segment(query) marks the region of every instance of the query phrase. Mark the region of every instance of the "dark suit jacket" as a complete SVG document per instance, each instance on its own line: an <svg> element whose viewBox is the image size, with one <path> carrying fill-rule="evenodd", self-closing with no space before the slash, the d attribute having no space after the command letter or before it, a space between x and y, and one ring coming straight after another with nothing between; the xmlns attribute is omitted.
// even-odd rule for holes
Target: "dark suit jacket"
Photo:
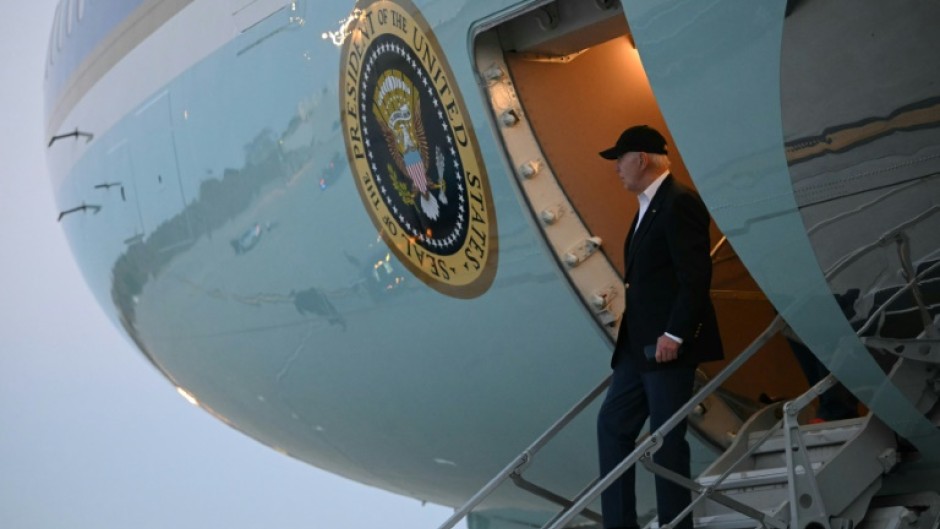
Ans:
<svg viewBox="0 0 940 529"><path fill-rule="evenodd" d="M698 195L668 175L655 194L639 227L635 230L637 218L633 220L624 248L625 257L626 308L620 326L618 339L611 362L612 367L622 360L631 359L641 371L695 365L701 362L723 358L723 350L714 309L710 298L711 268L708 212ZM655 345L659 337L666 332L683 339L678 360L661 364L647 361L643 351L645 346Z"/></svg>

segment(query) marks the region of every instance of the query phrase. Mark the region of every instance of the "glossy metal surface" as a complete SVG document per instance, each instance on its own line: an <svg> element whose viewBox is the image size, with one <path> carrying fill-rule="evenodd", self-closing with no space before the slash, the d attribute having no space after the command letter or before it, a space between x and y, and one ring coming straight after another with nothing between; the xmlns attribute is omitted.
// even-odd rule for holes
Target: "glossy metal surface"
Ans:
<svg viewBox="0 0 940 529"><path fill-rule="evenodd" d="M95 140L58 142L47 152L61 212L82 204L100 206L67 214L61 221L89 285L108 314L166 377L221 420L280 451L341 475L418 498L459 505L606 374L610 342L572 290L522 202L494 134L471 61L472 32L535 3L494 1L415 1L433 30L462 93L489 176L498 226L499 268L491 286L476 299L457 299L429 289L393 256L370 220L352 179L340 126L340 49L323 34L338 31L354 3L298 1L242 32L223 2L192 1L90 90L60 122L65 131L77 126L95 132ZM875 363L832 294L850 287L827 283L821 245L806 235L812 208L794 195L792 165L788 165L781 101L784 6L742 0L657 2L653 0L624 0L625 13L660 106L686 164L719 226L772 302L835 374L894 429L914 443L928 463L940 459L937 430ZM560 493L572 495L595 475L592 411L546 451L547 459L530 477ZM532 508L543 505L505 490L493 505ZM928 235L913 256L915 264L933 254L936 235ZM183 39L173 37L189 24L206 26ZM161 57L147 51L147 43L160 42ZM157 79L143 91L136 78Z"/></svg>
<svg viewBox="0 0 940 529"><path fill-rule="evenodd" d="M717 222L757 282L789 323L840 380L895 430L917 446L925 460L940 461L940 434L899 388L889 382L855 332L831 292L809 238L794 193L782 136L780 61L785 4L771 5L741 1L708 2L686 1L663 4L647 0L624 1L626 13L660 105L697 186Z"/></svg>
<svg viewBox="0 0 940 529"><path fill-rule="evenodd" d="M940 19L940 5L910 1L890 6L875 2L855 3L845 1L801 5L787 19L783 38L782 105L789 167L797 202L812 245L835 299L876 360L896 377L905 379L899 389L936 425L939 383L936 365L940 357L940 333L937 316L940 311L940 203L940 75L935 51L940 40L932 29ZM837 43L841 53L821 54L815 50L835 48ZM894 16L899 8L905 16Z"/></svg>
<svg viewBox="0 0 940 529"><path fill-rule="evenodd" d="M147 0L129 0L122 2L115 2L96 0L65 0L59 4L50 36L46 77L46 107L48 112L59 97L66 82L79 68L86 59L113 34L117 27Z"/></svg>
<svg viewBox="0 0 940 529"><path fill-rule="evenodd" d="M220 419L282 452L353 479L446 505L460 502L605 374L609 341L578 302L517 201L490 135L478 133L477 142L488 166L499 229L499 271L487 293L472 300L457 299L429 290L392 256L363 209L343 154L345 148L338 124L339 49L320 35L348 16L343 6L299 5L301 14L278 13L242 34L138 102L127 115L76 155L76 143L49 149L52 167L70 167L56 196L62 209L83 201L100 205L100 213L70 213L62 222L88 282L104 308L164 375ZM592 421L585 419L574 433L546 450L550 460L533 475L564 493L571 493L594 472ZM494 11L493 3L472 3L457 11L438 2L423 6L461 87L475 86L464 39L471 21ZM463 96L474 120L484 117L476 91L464 89ZM101 105L121 94L92 91L82 103ZM185 42L165 53L186 54ZM291 23L287 16L304 16L304 24ZM485 132L490 125L482 120L474 128ZM499 500L510 506L517 494Z"/></svg>

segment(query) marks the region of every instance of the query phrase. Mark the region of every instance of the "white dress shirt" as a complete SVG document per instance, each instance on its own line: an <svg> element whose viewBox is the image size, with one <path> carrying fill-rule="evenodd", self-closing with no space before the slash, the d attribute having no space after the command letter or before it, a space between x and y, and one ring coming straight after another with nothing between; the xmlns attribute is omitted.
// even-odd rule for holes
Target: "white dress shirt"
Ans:
<svg viewBox="0 0 940 529"><path fill-rule="evenodd" d="M658 177L643 191L637 195L639 203L638 220L633 232L639 227L652 199L669 173L668 169Z"/></svg>
<svg viewBox="0 0 940 529"><path fill-rule="evenodd" d="M635 234L642 221L654 196L669 173L668 169L659 176L643 191L637 195L639 203L638 219L634 231ZM667 332L663 334L681 345L684 340Z"/></svg>

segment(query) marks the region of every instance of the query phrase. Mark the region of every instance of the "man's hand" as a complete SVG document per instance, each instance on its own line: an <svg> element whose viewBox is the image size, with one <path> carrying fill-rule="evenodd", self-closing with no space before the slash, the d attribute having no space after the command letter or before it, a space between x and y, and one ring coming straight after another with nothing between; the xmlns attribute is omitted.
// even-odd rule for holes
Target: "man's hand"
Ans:
<svg viewBox="0 0 940 529"><path fill-rule="evenodd" d="M656 359L657 363L664 363L673 361L677 359L680 344L674 340L664 335L658 338L657 342Z"/></svg>

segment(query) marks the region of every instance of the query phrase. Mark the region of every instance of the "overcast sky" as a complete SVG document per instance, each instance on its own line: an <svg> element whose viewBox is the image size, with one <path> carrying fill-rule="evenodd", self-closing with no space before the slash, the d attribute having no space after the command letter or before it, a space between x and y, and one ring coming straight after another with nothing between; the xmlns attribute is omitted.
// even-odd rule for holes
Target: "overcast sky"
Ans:
<svg viewBox="0 0 940 529"><path fill-rule="evenodd" d="M44 157L42 94L43 62L56 1L19 2L0 0L0 106L0 291L0 528L19 529L184 529L435 528L452 511L353 483L285 457L233 430L183 400L106 319L82 279L58 223Z"/></svg>

